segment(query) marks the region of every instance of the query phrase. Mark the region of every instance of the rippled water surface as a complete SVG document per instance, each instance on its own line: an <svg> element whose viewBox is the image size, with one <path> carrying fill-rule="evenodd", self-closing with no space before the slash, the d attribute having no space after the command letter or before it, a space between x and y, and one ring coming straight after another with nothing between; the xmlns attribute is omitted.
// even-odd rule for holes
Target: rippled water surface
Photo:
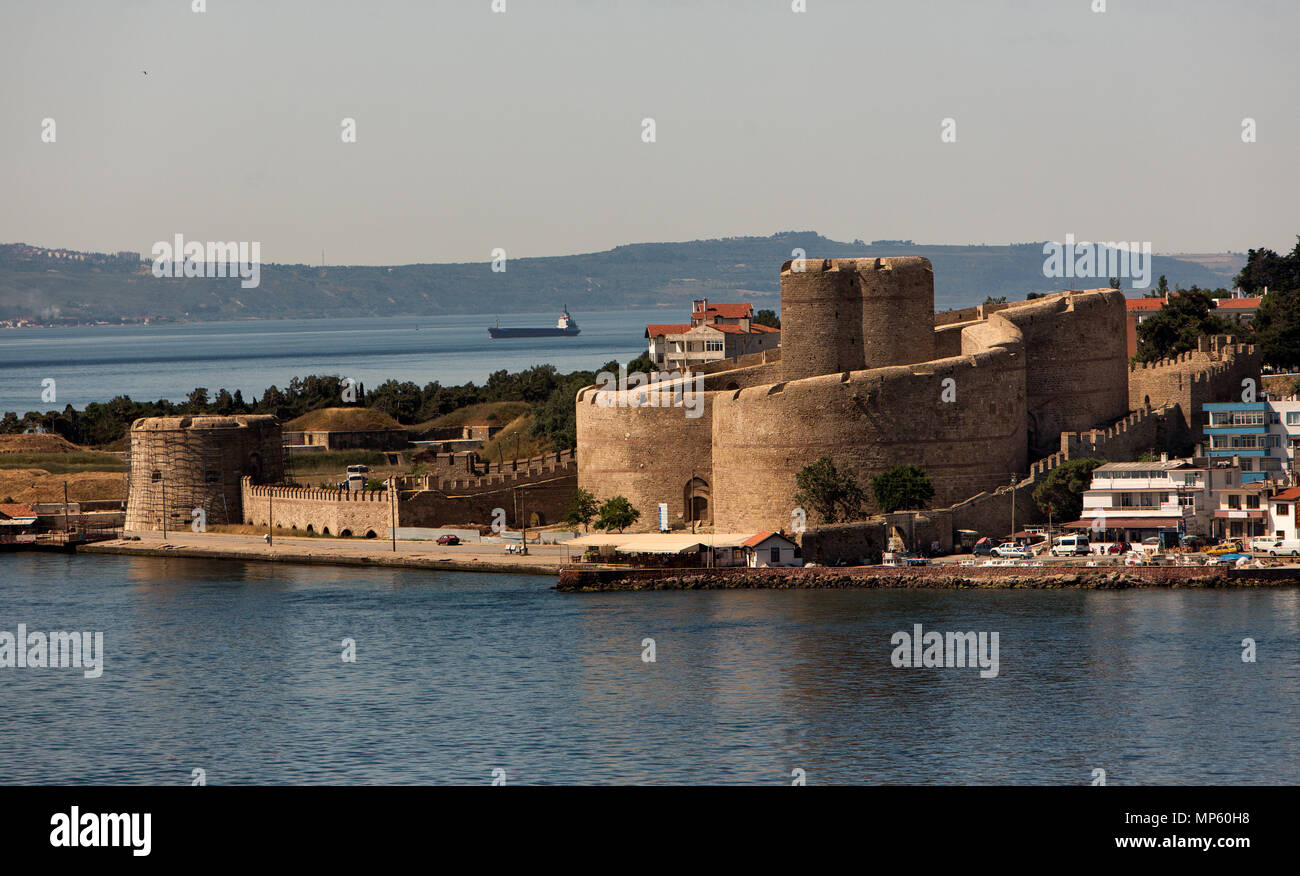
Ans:
<svg viewBox="0 0 1300 876"><path fill-rule="evenodd" d="M145 558L0 555L0 630L102 630L107 658L100 679L70 669L0 668L0 783L179 783L202 767L209 783L487 783L499 767L511 783L782 783L803 768L810 783L1089 783L1093 769L1105 768L1109 783L1300 783L1300 591L1291 589L1226 592L708 592L568 595L553 592L551 578ZM919 623L927 630L999 632L999 676L983 680L976 669L899 669L890 663L890 635ZM1241 661L1245 637L1257 641L1258 662ZM340 660L342 639L356 641L356 663ZM642 662L644 638L655 639L656 663Z"/></svg>

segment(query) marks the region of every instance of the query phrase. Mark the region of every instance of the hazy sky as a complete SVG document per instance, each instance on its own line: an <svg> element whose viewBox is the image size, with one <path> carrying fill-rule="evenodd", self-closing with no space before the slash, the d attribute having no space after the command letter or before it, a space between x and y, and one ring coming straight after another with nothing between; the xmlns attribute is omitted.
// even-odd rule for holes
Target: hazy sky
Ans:
<svg viewBox="0 0 1300 876"><path fill-rule="evenodd" d="M179 232L193 240L259 240L264 261L345 264L487 261L496 246L513 257L588 252L626 243L814 230L838 239L908 238L927 243L1002 243L1049 239L1144 240L1158 252L1291 247L1300 231L1300 3L1290 0L1108 0L1104 14L1091 11L1093 0L807 0L807 13L792 13L790 0L507 0L506 14L492 13L490 0L208 0L206 13L193 13L190 0L2 0L0 12L0 241L143 253ZM357 143L341 142L343 118L356 119ZM1257 143L1242 143L1242 119L1256 119ZM944 118L956 120L956 143L940 142ZM655 118L657 142L641 142L645 117ZM45 118L55 119L56 143L41 142Z"/></svg>

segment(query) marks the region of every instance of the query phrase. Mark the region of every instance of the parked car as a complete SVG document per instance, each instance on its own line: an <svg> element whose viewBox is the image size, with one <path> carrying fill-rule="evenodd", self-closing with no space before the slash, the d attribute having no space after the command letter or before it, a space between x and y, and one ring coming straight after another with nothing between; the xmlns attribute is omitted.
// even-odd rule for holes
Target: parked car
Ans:
<svg viewBox="0 0 1300 876"><path fill-rule="evenodd" d="M461 544L458 536L454 534L445 534L437 538L436 542L440 545L449 545L453 546Z"/></svg>
<svg viewBox="0 0 1300 876"><path fill-rule="evenodd" d="M1133 550L1133 546L1127 542L1121 541L1110 544L1106 552L1109 554L1124 554Z"/></svg>
<svg viewBox="0 0 1300 876"><path fill-rule="evenodd" d="M1014 543L1009 543L994 547L992 550L992 555L1002 558L1023 559L1028 559L1033 557L1032 551L1026 546Z"/></svg>
<svg viewBox="0 0 1300 876"><path fill-rule="evenodd" d="M1077 535L1057 537L1053 543L1050 551L1053 556L1078 556L1087 555L1090 551L1090 541L1087 536Z"/></svg>
<svg viewBox="0 0 1300 876"><path fill-rule="evenodd" d="M1269 556L1285 556L1300 557L1300 539L1279 539L1268 550Z"/></svg>
<svg viewBox="0 0 1300 876"><path fill-rule="evenodd" d="M1229 539L1217 545L1204 549L1206 554L1212 556L1218 556L1226 554L1243 553L1244 549L1240 540L1236 539Z"/></svg>
<svg viewBox="0 0 1300 876"><path fill-rule="evenodd" d="M999 544L997 539L987 537L983 537L976 542L972 550L973 556L990 556Z"/></svg>

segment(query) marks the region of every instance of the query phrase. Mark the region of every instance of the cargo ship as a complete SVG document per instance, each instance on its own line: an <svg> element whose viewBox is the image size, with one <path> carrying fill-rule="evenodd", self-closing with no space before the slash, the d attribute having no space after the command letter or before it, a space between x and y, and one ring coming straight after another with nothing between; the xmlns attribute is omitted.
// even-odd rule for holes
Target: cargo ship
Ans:
<svg viewBox="0 0 1300 876"><path fill-rule="evenodd" d="M491 338L550 337L577 336L580 330L576 322L569 314L566 306L558 319L555 327L501 327L498 320L496 326L487 328Z"/></svg>

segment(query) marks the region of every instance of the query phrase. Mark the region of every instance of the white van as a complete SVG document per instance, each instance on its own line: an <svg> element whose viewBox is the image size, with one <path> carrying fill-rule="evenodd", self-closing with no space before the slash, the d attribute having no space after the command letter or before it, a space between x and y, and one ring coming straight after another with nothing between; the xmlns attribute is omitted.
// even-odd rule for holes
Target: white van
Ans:
<svg viewBox="0 0 1300 876"><path fill-rule="evenodd" d="M1091 545L1088 537L1081 535L1070 535L1056 538L1049 552L1054 556L1080 556L1089 554Z"/></svg>
<svg viewBox="0 0 1300 876"><path fill-rule="evenodd" d="M1250 552L1258 554L1266 554L1272 549L1277 542L1281 540L1278 536L1258 536L1251 539L1249 548Z"/></svg>
<svg viewBox="0 0 1300 876"><path fill-rule="evenodd" d="M1271 556L1277 557L1282 556L1300 557L1300 539L1278 539L1272 546L1267 548L1267 553Z"/></svg>

